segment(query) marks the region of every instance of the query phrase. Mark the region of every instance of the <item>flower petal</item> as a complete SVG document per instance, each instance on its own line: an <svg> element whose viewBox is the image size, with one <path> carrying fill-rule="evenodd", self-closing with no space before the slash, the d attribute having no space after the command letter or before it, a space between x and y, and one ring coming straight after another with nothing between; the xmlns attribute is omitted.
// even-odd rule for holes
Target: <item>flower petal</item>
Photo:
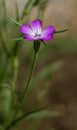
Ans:
<svg viewBox="0 0 77 130"><path fill-rule="evenodd" d="M40 34L42 29L42 21L40 20L36 20L31 22L30 21L30 25L34 33L36 33Z"/></svg>
<svg viewBox="0 0 77 130"><path fill-rule="evenodd" d="M40 40L48 41L53 39L53 35L44 35L40 37Z"/></svg>
<svg viewBox="0 0 77 130"><path fill-rule="evenodd" d="M44 34L52 34L56 32L55 28L52 26L48 26L41 32Z"/></svg>
<svg viewBox="0 0 77 130"><path fill-rule="evenodd" d="M31 29L28 25L24 24L23 24L20 29L20 32L27 35L34 35L33 31Z"/></svg>
<svg viewBox="0 0 77 130"><path fill-rule="evenodd" d="M55 28L53 26L49 26L47 27L42 31L40 39L43 40L51 40L53 37L54 32L55 34Z"/></svg>
<svg viewBox="0 0 77 130"><path fill-rule="evenodd" d="M25 38L26 39L30 41L32 41L36 40L35 37L28 35L26 35Z"/></svg>

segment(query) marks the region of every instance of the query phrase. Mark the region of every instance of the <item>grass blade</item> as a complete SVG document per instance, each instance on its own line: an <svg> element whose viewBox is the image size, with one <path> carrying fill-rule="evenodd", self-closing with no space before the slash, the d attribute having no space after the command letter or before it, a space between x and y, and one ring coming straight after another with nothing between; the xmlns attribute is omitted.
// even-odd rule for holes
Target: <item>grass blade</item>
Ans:
<svg viewBox="0 0 77 130"><path fill-rule="evenodd" d="M68 31L70 29L63 29L65 30L60 30L55 32L55 34L58 33L62 33Z"/></svg>
<svg viewBox="0 0 77 130"><path fill-rule="evenodd" d="M19 11L17 2L15 3L16 9L16 21L19 21L20 19L19 15Z"/></svg>
<svg viewBox="0 0 77 130"><path fill-rule="evenodd" d="M50 48L42 39L41 41L49 50Z"/></svg>
<svg viewBox="0 0 77 130"><path fill-rule="evenodd" d="M24 37L18 37L20 38L11 39L14 41L20 41L24 39Z"/></svg>
<svg viewBox="0 0 77 130"><path fill-rule="evenodd" d="M21 25L19 22L12 18L8 16L9 19L14 23L20 27Z"/></svg>
<svg viewBox="0 0 77 130"><path fill-rule="evenodd" d="M47 108L48 108L52 105L48 105L48 106L43 107L32 111L22 115L22 116L19 117L15 120L8 126L7 127L6 129L9 129L10 128L25 118L29 118L29 117L34 115L32 114L36 114L40 112L41 112ZM45 115L47 113L45 112L42 114Z"/></svg>
<svg viewBox="0 0 77 130"><path fill-rule="evenodd" d="M29 11L27 11L32 1L33 0L28 0L28 1L25 6L22 13L21 17L21 21L23 19L26 13L27 12Z"/></svg>

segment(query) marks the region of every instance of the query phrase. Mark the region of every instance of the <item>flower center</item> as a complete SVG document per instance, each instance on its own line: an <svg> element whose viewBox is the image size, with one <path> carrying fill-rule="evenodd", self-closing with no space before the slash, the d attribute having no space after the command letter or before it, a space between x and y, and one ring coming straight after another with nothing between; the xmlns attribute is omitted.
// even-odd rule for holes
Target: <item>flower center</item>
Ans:
<svg viewBox="0 0 77 130"><path fill-rule="evenodd" d="M40 38L41 34L35 33L35 38Z"/></svg>

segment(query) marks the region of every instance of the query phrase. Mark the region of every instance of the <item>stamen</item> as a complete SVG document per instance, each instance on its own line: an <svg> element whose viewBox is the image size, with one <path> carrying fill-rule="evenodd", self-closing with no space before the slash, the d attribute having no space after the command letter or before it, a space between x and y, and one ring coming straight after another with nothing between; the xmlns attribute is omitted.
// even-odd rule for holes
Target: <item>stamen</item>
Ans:
<svg viewBox="0 0 77 130"><path fill-rule="evenodd" d="M42 35L40 34L35 33L35 38L38 38Z"/></svg>

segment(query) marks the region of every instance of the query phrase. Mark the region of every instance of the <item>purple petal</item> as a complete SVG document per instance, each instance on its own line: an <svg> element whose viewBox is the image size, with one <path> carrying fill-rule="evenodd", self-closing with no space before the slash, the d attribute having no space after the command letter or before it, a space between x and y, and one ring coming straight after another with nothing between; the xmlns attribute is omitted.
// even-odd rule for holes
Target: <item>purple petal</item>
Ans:
<svg viewBox="0 0 77 130"><path fill-rule="evenodd" d="M56 31L54 27L52 26L48 26L41 32L44 34L54 34Z"/></svg>
<svg viewBox="0 0 77 130"><path fill-rule="evenodd" d="M42 36L41 35L40 40L48 41L53 39L53 35L43 35L45 36Z"/></svg>
<svg viewBox="0 0 77 130"><path fill-rule="evenodd" d="M51 40L53 37L54 32L55 34L55 28L53 26L49 26L45 28L42 32L40 39L43 40Z"/></svg>
<svg viewBox="0 0 77 130"><path fill-rule="evenodd" d="M28 35L26 35L25 38L30 41L34 41L35 39L35 37Z"/></svg>
<svg viewBox="0 0 77 130"><path fill-rule="evenodd" d="M23 24L20 29L20 32L27 35L32 35L33 37L34 34L30 27L28 25L24 24Z"/></svg>
<svg viewBox="0 0 77 130"><path fill-rule="evenodd" d="M40 20L36 20L31 22L30 21L30 25L34 33L39 33L40 35L42 28L42 21Z"/></svg>

